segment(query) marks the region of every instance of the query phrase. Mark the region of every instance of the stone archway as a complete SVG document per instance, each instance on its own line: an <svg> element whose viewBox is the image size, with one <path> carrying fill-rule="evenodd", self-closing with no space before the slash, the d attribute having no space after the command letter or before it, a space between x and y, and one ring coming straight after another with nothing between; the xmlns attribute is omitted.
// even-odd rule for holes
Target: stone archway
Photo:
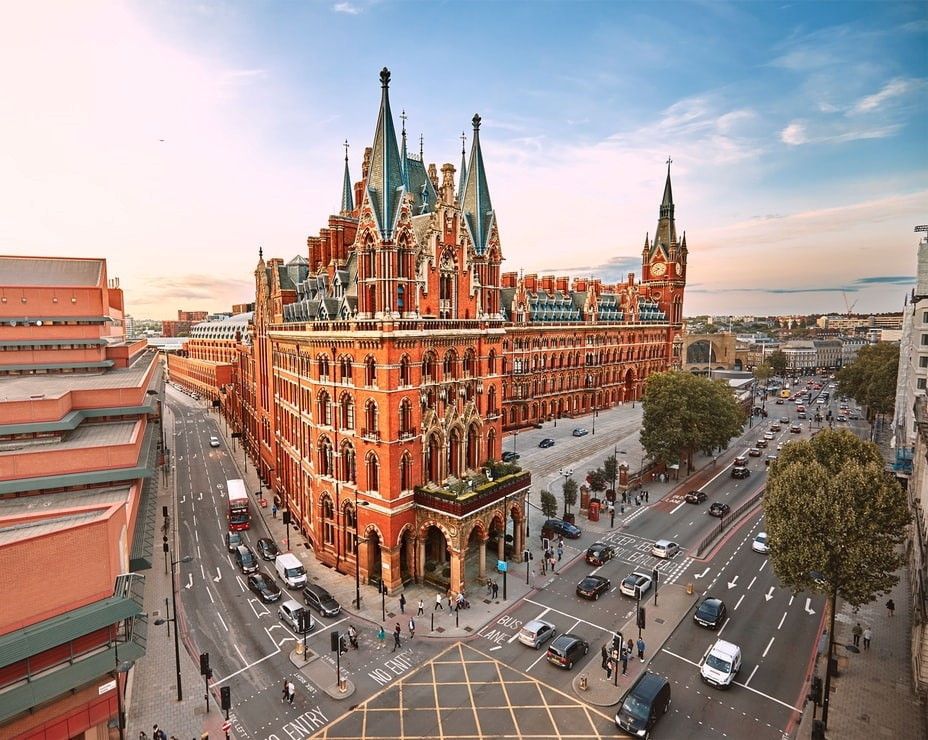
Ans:
<svg viewBox="0 0 928 740"><path fill-rule="evenodd" d="M413 528L409 524L402 529L397 541L399 552L400 574L401 581L404 585L413 582L418 583L420 579L420 574L416 566L416 540Z"/></svg>
<svg viewBox="0 0 928 740"><path fill-rule="evenodd" d="M420 561L422 565L422 576L424 581L436 586L443 591L448 590L451 580L451 563L449 543L445 533L435 522L426 525L424 530L420 530Z"/></svg>
<svg viewBox="0 0 928 740"><path fill-rule="evenodd" d="M623 380L623 394L625 402L637 400L636 387L636 377L633 369L629 368L625 372Z"/></svg>
<svg viewBox="0 0 928 740"><path fill-rule="evenodd" d="M371 527L365 532L364 539L364 544L366 551L366 562L367 578L368 582L375 585L379 588L383 580L382 570L383 571L382 554L383 543L380 534L376 528Z"/></svg>
<svg viewBox="0 0 928 740"><path fill-rule="evenodd" d="M467 538L463 571L465 583L484 583L486 579L487 567L487 561L486 544L489 537L483 522L478 520L473 525Z"/></svg>

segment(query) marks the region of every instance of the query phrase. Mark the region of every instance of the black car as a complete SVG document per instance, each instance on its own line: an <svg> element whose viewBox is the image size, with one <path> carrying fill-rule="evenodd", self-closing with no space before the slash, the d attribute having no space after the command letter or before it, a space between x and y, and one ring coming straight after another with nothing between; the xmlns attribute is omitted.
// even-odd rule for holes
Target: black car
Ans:
<svg viewBox="0 0 928 740"><path fill-rule="evenodd" d="M572 669L574 663L589 653L589 642L574 634L566 633L557 637L548 648L546 658L550 663L568 670Z"/></svg>
<svg viewBox="0 0 928 740"><path fill-rule="evenodd" d="M260 597L263 602L270 603L278 600L281 595L281 591L275 580L265 573L261 572L257 572L248 576L247 583L250 590Z"/></svg>
<svg viewBox="0 0 928 740"><path fill-rule="evenodd" d="M685 496L685 502L693 504L698 504L703 502L707 500L708 496L705 492L698 490L690 490Z"/></svg>
<svg viewBox="0 0 928 740"><path fill-rule="evenodd" d="M727 609L723 601L717 598L708 595L699 605L694 613L693 619L698 624L709 629L716 630L723 624L727 616Z"/></svg>
<svg viewBox="0 0 928 740"><path fill-rule="evenodd" d="M732 468L731 473L731 477L735 479L741 479L746 478L750 476L750 471L747 467L737 466Z"/></svg>
<svg viewBox="0 0 928 740"><path fill-rule="evenodd" d="M709 508L708 512L710 516L722 517L729 513L730 509L730 505L720 502L714 502Z"/></svg>
<svg viewBox="0 0 928 740"><path fill-rule="evenodd" d="M650 731L661 717L667 712L671 701L671 690L669 681L660 675L645 671L632 686L621 700L620 707L615 716L615 723L620 730L633 736L645 738L650 737Z"/></svg>
<svg viewBox="0 0 928 740"><path fill-rule="evenodd" d="M261 558L267 561L274 561L280 552L280 550L272 540L268 538L260 538L256 544L256 548Z"/></svg>
<svg viewBox="0 0 928 740"><path fill-rule="evenodd" d="M543 526L542 536L549 536L550 534L559 535L569 539L579 539L581 535L580 528L570 523L560 519L548 519Z"/></svg>
<svg viewBox="0 0 928 740"><path fill-rule="evenodd" d="M501 460L504 462L514 462L520 459L520 455L513 451L504 451L501 456Z"/></svg>
<svg viewBox="0 0 928 740"><path fill-rule="evenodd" d="M604 564L615 556L615 548L604 543L596 542L587 549L585 557L587 563L598 566L600 566Z"/></svg>
<svg viewBox="0 0 928 740"><path fill-rule="evenodd" d="M549 448L554 446L555 442L552 438L546 438L540 441L538 447L543 448Z"/></svg>
<svg viewBox="0 0 928 740"><path fill-rule="evenodd" d="M610 580L598 575L589 575L576 585L576 594L581 597L596 600L610 589L611 585Z"/></svg>
<svg viewBox="0 0 928 740"><path fill-rule="evenodd" d="M325 617L333 617L338 615L341 609L340 605L325 588L316 584L309 584L303 590L303 596L305 603Z"/></svg>

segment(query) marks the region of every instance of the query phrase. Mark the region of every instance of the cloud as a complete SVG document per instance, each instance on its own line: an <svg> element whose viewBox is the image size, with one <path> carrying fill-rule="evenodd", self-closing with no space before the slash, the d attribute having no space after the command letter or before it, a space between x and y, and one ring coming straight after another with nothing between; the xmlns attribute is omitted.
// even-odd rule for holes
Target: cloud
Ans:
<svg viewBox="0 0 928 740"><path fill-rule="evenodd" d="M798 146L807 143L807 139L804 125L801 122L793 121L780 132L780 140L784 143L790 146Z"/></svg>
<svg viewBox="0 0 928 740"><path fill-rule="evenodd" d="M359 15L363 11L359 7L349 2L339 2L334 4L332 8L335 12L353 15Z"/></svg>
<svg viewBox="0 0 928 740"><path fill-rule="evenodd" d="M890 284L896 284L901 285L914 284L917 279L913 276L875 276L871 277L860 278L854 282L859 285Z"/></svg>
<svg viewBox="0 0 928 740"><path fill-rule="evenodd" d="M885 84L877 93L864 97L855 104L852 109L852 113L864 113L874 111L882 107L884 103L895 98L902 96L911 91L917 85L914 81L900 78L896 78Z"/></svg>

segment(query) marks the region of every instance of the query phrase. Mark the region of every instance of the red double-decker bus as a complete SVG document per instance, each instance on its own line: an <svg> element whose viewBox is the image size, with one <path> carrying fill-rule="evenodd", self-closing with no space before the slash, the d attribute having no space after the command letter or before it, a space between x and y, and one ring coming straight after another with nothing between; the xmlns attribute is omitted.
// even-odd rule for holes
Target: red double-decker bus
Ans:
<svg viewBox="0 0 928 740"><path fill-rule="evenodd" d="M228 529L234 531L249 529L250 525L250 506L244 481L240 479L227 480L228 500Z"/></svg>

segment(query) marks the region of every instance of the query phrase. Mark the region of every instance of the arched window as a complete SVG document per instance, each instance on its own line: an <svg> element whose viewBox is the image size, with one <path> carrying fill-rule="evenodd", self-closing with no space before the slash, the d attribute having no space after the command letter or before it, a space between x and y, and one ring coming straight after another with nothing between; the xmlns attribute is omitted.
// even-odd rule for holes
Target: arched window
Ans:
<svg viewBox="0 0 928 740"><path fill-rule="evenodd" d="M321 390L318 395L317 400L317 420L319 425L328 426L332 426L332 404L327 390Z"/></svg>
<svg viewBox="0 0 928 740"><path fill-rule="evenodd" d="M341 357L339 362L340 380L341 383L353 383L353 373L352 358L348 356Z"/></svg>
<svg viewBox="0 0 928 740"><path fill-rule="evenodd" d="M496 459L497 452L496 437L496 429L490 428L487 435L487 444L485 457L488 459Z"/></svg>
<svg viewBox="0 0 928 740"><path fill-rule="evenodd" d="M376 364L374 359L372 356L368 356L365 361L365 386L371 387L376 386Z"/></svg>
<svg viewBox="0 0 928 740"><path fill-rule="evenodd" d="M406 491L412 489L412 461L408 451L403 454L400 465L400 475L401 491Z"/></svg>
<svg viewBox="0 0 928 740"><path fill-rule="evenodd" d="M366 457L366 467L367 491L379 491L379 461L377 456L374 452L369 452Z"/></svg>
<svg viewBox="0 0 928 740"><path fill-rule="evenodd" d="M319 380L327 381L329 373L329 361L327 356L322 355L317 359L318 375Z"/></svg>
<svg viewBox="0 0 928 740"><path fill-rule="evenodd" d="M405 287L402 285L397 285L397 311L401 313L405 312Z"/></svg>
<svg viewBox="0 0 928 740"><path fill-rule="evenodd" d="M443 380L445 380L457 377L457 372L458 366L457 359L457 355L453 350L449 350L445 355L443 361Z"/></svg>
<svg viewBox="0 0 928 740"><path fill-rule="evenodd" d="M497 412L497 404L496 391L495 386L490 386L487 393L487 415L494 414Z"/></svg>
<svg viewBox="0 0 928 740"><path fill-rule="evenodd" d="M424 356L422 362L422 374L424 382L434 382L436 379L436 360L435 355L431 352L427 352Z"/></svg>
<svg viewBox="0 0 928 740"><path fill-rule="evenodd" d="M412 385L411 380L410 362L408 356L404 355L401 359L400 364L400 386L408 386Z"/></svg>
<svg viewBox="0 0 928 740"><path fill-rule="evenodd" d="M463 357L462 366L464 377L473 377L476 373L476 367L475 354L472 348L468 348L465 352Z"/></svg>
<svg viewBox="0 0 928 740"><path fill-rule="evenodd" d="M476 469L479 465L479 439L478 428L476 424L471 424L467 431L466 458L465 463L467 468Z"/></svg>
<svg viewBox="0 0 928 740"><path fill-rule="evenodd" d="M371 399L366 402L365 409L364 430L363 435L377 437L379 433L378 409L375 401Z"/></svg>
<svg viewBox="0 0 928 740"><path fill-rule="evenodd" d="M342 509L343 523L345 534L345 546L346 554L350 555L354 555L356 551L357 538L356 527L357 525L355 512L351 502L345 502Z"/></svg>
<svg viewBox="0 0 928 740"><path fill-rule="evenodd" d="M323 540L326 545L334 545L335 541L335 526L334 507L330 498L326 495L321 502L323 525Z"/></svg>
<svg viewBox="0 0 928 740"><path fill-rule="evenodd" d="M412 413L410 401L405 397L401 402L399 412L400 435L412 434Z"/></svg>
<svg viewBox="0 0 928 740"><path fill-rule="evenodd" d="M334 476L333 457L333 451L331 443L327 437L324 436L320 438L317 447L317 469L320 476Z"/></svg>
<svg viewBox="0 0 928 740"><path fill-rule="evenodd" d="M342 393L339 403L340 409L340 424L342 429L349 430L353 430L355 426L354 401L350 393Z"/></svg>
<svg viewBox="0 0 928 740"><path fill-rule="evenodd" d="M353 446L349 441L342 444L340 452L341 464L341 471L340 479L347 482L356 483L357 479L356 470L356 454Z"/></svg>

